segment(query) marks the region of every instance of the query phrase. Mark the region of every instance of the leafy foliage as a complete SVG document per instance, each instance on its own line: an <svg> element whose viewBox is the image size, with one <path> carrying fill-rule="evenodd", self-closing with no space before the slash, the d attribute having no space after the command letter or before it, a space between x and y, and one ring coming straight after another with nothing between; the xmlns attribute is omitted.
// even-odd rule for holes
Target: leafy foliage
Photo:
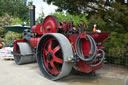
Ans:
<svg viewBox="0 0 128 85"><path fill-rule="evenodd" d="M88 14L87 18L89 22L88 25L89 23L89 29L92 29L94 24L97 24L99 30L100 28L103 31L110 32L112 31L124 33L128 32L128 25L127 27L128 21L127 23L128 19L128 5L123 2L125 1L119 0L115 3L107 2L109 1L105 2L103 1L105 0L85 0L87 1L79 0L62 0L64 1L60 0L43 0L49 4L53 3L54 5L58 6L58 11L67 10L65 11L73 15L79 15L83 14L84 15Z"/></svg>
<svg viewBox="0 0 128 85"><path fill-rule="evenodd" d="M24 20L28 20L29 18L29 14L28 16L29 12L28 14L29 11L27 6L26 5L26 0L0 0L0 16L2 16L6 13L10 15L10 16L22 18L20 19Z"/></svg>
<svg viewBox="0 0 128 85"><path fill-rule="evenodd" d="M56 11L62 11L64 10L69 13L73 15L84 15L88 14L87 19L88 19L89 29L90 30L92 30L94 24L97 24L97 29L99 29L103 32L109 32L110 34L109 38L104 42L105 50L107 55L112 56L118 57L127 55L128 56L128 22L128 4L124 3L124 0L116 0L116 2L109 2L109 0L105 0L108 2L104 2L104 0L43 0L49 4L53 3L54 5L58 6L58 10Z"/></svg>
<svg viewBox="0 0 128 85"><path fill-rule="evenodd" d="M4 29L3 30L3 26L8 25L10 25L12 23L13 19L13 17L8 15L9 14L6 14L0 17L0 37L4 37L4 36L7 31Z"/></svg>
<svg viewBox="0 0 128 85"><path fill-rule="evenodd" d="M7 45L9 45L14 41L12 40L21 39L23 36L24 35L19 33L8 31L5 36L6 44Z"/></svg>
<svg viewBox="0 0 128 85"><path fill-rule="evenodd" d="M81 14L81 12L87 12L88 11L87 7L91 8L92 10L93 8L93 12L95 9L98 9L92 5L91 2L98 4L100 2L96 0L85 0L87 1L83 0L85 1L81 0L43 0L49 4L53 3L55 5L59 7L57 11L60 11L65 10L70 13L73 14ZM91 4L88 4L89 3Z"/></svg>
<svg viewBox="0 0 128 85"><path fill-rule="evenodd" d="M106 57L107 55L109 59L110 57L109 61L110 60L109 62L112 63L114 62L116 64L128 65L128 36L127 38L128 34L128 33L124 34L123 33L119 34L116 32L112 32L110 35L109 39L105 40L104 45L105 45ZM115 60L110 61L112 60L110 59L114 59Z"/></svg>
<svg viewBox="0 0 128 85"><path fill-rule="evenodd" d="M76 15L72 15L68 13L64 14L64 12L60 12L52 14L57 17L60 21L65 21L70 22L72 17L72 20L75 26L77 26L80 20L84 21L85 23L89 23L88 22L85 15L78 15L80 16Z"/></svg>
<svg viewBox="0 0 128 85"><path fill-rule="evenodd" d="M127 11L128 6L120 4L121 3L113 3L112 6L114 8L111 8L107 9L104 13L99 13L95 14L95 16L101 17L102 21L103 22L106 24L103 24L99 22L98 25L101 27L99 28L103 28L99 25L102 24L104 28L104 31L110 32L115 31L113 32L124 33L128 32L128 27L127 29L128 21L127 23L128 17L128 9ZM93 19L98 20L96 18ZM92 18L94 15L91 16Z"/></svg>
<svg viewBox="0 0 128 85"><path fill-rule="evenodd" d="M26 5L26 1L28 0L0 0L0 37L5 37L7 45L8 44L9 44L11 43L13 39L17 39L21 37L23 35L21 34L16 33L12 32L7 32L7 30L3 29L3 26L8 25L12 25L21 24L23 23L23 19L24 20L28 21L29 17L29 13L28 13L29 11L27 6Z"/></svg>
<svg viewBox="0 0 128 85"><path fill-rule="evenodd" d="M12 43L13 41L13 40L22 38L23 37L23 33L19 33L8 31L5 36L6 44L8 45ZM19 18L15 18L12 23L12 25L14 25L23 23L23 21Z"/></svg>
<svg viewBox="0 0 128 85"><path fill-rule="evenodd" d="M113 5L113 3L109 1L111 0L106 0L106 2L103 1L105 0L42 0L48 3L48 4L52 4L51 3L57 6L58 6L58 10L56 11L60 11L65 10L69 13L75 15L73 14L78 14L76 15L83 13L93 13L91 14L95 13L99 13L97 12L102 11L103 12L105 8L105 6L110 6L110 8L112 3ZM122 3L120 4L128 5L124 3L124 0L116 0L117 3Z"/></svg>
<svg viewBox="0 0 128 85"><path fill-rule="evenodd" d="M18 18L15 18L11 24L12 25L23 24L23 22L20 18L16 17Z"/></svg>

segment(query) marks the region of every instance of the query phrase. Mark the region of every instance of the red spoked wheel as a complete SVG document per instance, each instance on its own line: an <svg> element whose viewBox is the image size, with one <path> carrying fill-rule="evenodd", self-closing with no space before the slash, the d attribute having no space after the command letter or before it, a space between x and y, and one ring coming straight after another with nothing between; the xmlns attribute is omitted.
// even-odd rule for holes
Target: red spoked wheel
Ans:
<svg viewBox="0 0 128 85"><path fill-rule="evenodd" d="M68 56L73 56L72 48L70 43L67 38L63 35L58 33L50 33L46 34L40 39L37 50L37 61L41 71L46 77L52 80L56 80L64 77L68 75L72 69L72 67L73 63L67 61Z"/></svg>
<svg viewBox="0 0 128 85"><path fill-rule="evenodd" d="M54 16L50 15L46 17L43 22L43 29L42 27L43 31L43 34L48 33L56 33L58 30L58 23L59 23L57 18Z"/></svg>
<svg viewBox="0 0 128 85"><path fill-rule="evenodd" d="M52 38L48 40L47 40L44 46L43 51L43 57L44 63L48 71L54 75L56 75L60 73L62 66L63 62L62 51L60 46L56 39Z"/></svg>

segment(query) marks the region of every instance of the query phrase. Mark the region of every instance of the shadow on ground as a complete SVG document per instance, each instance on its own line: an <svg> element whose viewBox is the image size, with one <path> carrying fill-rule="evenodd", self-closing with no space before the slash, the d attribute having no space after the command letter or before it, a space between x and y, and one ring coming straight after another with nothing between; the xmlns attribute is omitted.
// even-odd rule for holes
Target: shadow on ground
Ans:
<svg viewBox="0 0 128 85"><path fill-rule="evenodd" d="M90 74L78 72L72 72L69 76L58 81L56 82L67 82L71 84L69 85L125 85L125 81L127 76L128 76L128 67L126 67L115 65L104 65L104 67L102 69L98 70L95 72L97 74Z"/></svg>

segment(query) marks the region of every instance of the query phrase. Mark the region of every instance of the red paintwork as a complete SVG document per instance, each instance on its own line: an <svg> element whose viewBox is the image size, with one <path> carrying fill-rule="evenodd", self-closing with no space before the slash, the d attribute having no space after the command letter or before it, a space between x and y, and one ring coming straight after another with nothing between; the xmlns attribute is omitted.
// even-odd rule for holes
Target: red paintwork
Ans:
<svg viewBox="0 0 128 85"><path fill-rule="evenodd" d="M30 40L30 45L32 48L36 48L40 39L43 34L50 33L57 33L59 29L60 30L64 30L66 32L74 30L75 29L71 29L71 23L61 22L57 22L56 18L52 16L48 16L44 19L43 24L38 24L32 27L32 32L36 33L37 35L38 33L38 37L32 37ZM50 39L46 42L44 47L43 50L43 59L47 69L51 74L55 75L59 74L61 70L58 71L56 66L55 66L54 62L56 62L60 64L63 64L63 62L61 58L60 57L62 57L63 56L59 56L59 58L55 54L59 50L61 50L59 45L55 46L57 47L52 48L52 47L54 43L52 43L55 39L51 38L53 39ZM89 53L90 49L91 45L90 47L90 42L86 39L86 35L85 33L77 32L75 34L71 34L65 35L68 39L70 42L72 46L73 52L75 55L75 47L76 41L78 37L83 40L82 44L82 48L84 56L88 56L90 55ZM99 65L95 67L91 67L86 64L86 62L80 60L80 61L75 64L77 69L82 72L89 72L93 71L102 67L102 64ZM96 43L100 43L101 41L101 43L105 40L104 39L108 37L108 33L89 33L90 37L91 35L93 39L94 39ZM20 40L16 40L14 43L14 48L16 52L17 42L26 42L26 40L22 39ZM45 57L49 54L47 53L52 53L53 55L53 59L51 60L49 60ZM103 45L102 44L98 45L97 44L97 49L104 49ZM51 66L50 68L48 64L52 65ZM72 27L75 27L73 24ZM60 54L59 52L58 56ZM97 60L96 64L98 62ZM47 48L48 45L48 50ZM95 64L94 62L93 64Z"/></svg>
<svg viewBox="0 0 128 85"><path fill-rule="evenodd" d="M83 39L82 46L82 48L84 56L90 56L89 52L91 48L91 46L89 40Z"/></svg>
<svg viewBox="0 0 128 85"><path fill-rule="evenodd" d="M66 32L69 31L71 31L71 23L69 22L70 23L64 22L60 22L60 24L58 24L59 31L60 30L62 30ZM75 27L73 23L72 25L72 28Z"/></svg>
<svg viewBox="0 0 128 85"><path fill-rule="evenodd" d="M76 40L79 35L77 34L73 34L75 35L71 35L67 37L69 40L72 46L74 52L75 52L75 48Z"/></svg>
<svg viewBox="0 0 128 85"><path fill-rule="evenodd" d="M54 17L52 16L47 16L43 22L43 34L48 33L56 33L57 31L57 27L58 29L57 24L57 23Z"/></svg>
<svg viewBox="0 0 128 85"><path fill-rule="evenodd" d="M67 27L66 22L60 22L62 23L58 25L59 30L60 29L63 29L64 28L67 33L68 28Z"/></svg>
<svg viewBox="0 0 128 85"><path fill-rule="evenodd" d="M30 40L30 45L32 48L36 48L40 39L40 37L32 37Z"/></svg>
<svg viewBox="0 0 128 85"><path fill-rule="evenodd" d="M89 64L87 64L83 61L80 61L77 63L76 64L77 69L75 69L81 72L86 72L87 73L101 68L102 66L102 64L99 65L95 67L91 67L87 65Z"/></svg>
<svg viewBox="0 0 128 85"><path fill-rule="evenodd" d="M32 28L32 32L36 33L40 35L44 35L43 34L42 24L36 24L38 25L34 25Z"/></svg>
<svg viewBox="0 0 128 85"><path fill-rule="evenodd" d="M83 39L82 46L82 48L84 56L89 56L90 54L89 55L90 48L90 44L88 40L86 40L85 33L80 33L82 34L77 34L71 35L68 37L69 40L72 45L73 50L75 53L75 48L76 40L79 36L80 35L80 38ZM90 72L94 70L100 69L102 66L102 64L99 65L95 67L91 67L87 65L89 64L87 64L83 61L80 61L76 63L76 67L78 68L78 71L85 72ZM102 43L104 40L104 39L108 37L108 33L90 33L89 35L93 37L96 42L96 43L101 42ZM97 48L100 49L104 49L103 45L101 44L101 45L97 45Z"/></svg>
<svg viewBox="0 0 128 85"><path fill-rule="evenodd" d="M108 37L109 33L90 33L89 35L94 38L95 42L103 42L105 38L106 39Z"/></svg>
<svg viewBox="0 0 128 85"><path fill-rule="evenodd" d="M61 51L61 48L59 44L53 48L53 44L55 44L54 41L55 43L56 39L52 38L48 40L47 40L44 46L43 51L43 60L48 71L54 75L56 75L60 73L61 71L61 69L58 70L55 64L55 63L60 65L60 63L62 67L63 59L62 55L56 55L56 54L60 49ZM50 57L51 60L50 60L47 58L45 57L48 56L50 54L54 55L53 56L52 58Z"/></svg>
<svg viewBox="0 0 128 85"><path fill-rule="evenodd" d="M26 40L24 39L20 39L18 40L14 40L14 50L16 53L17 49L17 42L26 42Z"/></svg>

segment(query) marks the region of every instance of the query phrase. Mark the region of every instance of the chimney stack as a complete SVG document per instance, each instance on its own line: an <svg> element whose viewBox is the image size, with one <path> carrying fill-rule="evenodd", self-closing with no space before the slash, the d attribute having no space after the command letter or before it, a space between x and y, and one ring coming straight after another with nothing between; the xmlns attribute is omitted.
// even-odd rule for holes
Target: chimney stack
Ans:
<svg viewBox="0 0 128 85"><path fill-rule="evenodd" d="M31 5L29 6L30 14L30 27L32 28L33 25L35 25L35 5Z"/></svg>

